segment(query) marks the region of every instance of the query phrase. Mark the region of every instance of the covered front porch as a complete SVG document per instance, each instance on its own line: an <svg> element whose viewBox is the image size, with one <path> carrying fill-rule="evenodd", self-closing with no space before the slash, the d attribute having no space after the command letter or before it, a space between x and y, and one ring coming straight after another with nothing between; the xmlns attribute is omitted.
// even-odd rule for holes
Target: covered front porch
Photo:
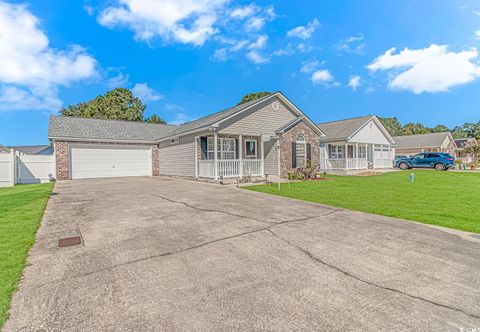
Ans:
<svg viewBox="0 0 480 332"><path fill-rule="evenodd" d="M381 145L365 143L341 143L329 143L325 145L323 155L324 157L321 163L321 168L326 171L332 170L337 171L364 170L370 169L393 168L394 149L389 145Z"/></svg>
<svg viewBox="0 0 480 332"><path fill-rule="evenodd" d="M221 179L250 177L262 177L265 175L264 158L264 145L261 136L244 135L240 134L234 135L227 135L214 133L206 136L197 137L196 152L196 177L218 180Z"/></svg>

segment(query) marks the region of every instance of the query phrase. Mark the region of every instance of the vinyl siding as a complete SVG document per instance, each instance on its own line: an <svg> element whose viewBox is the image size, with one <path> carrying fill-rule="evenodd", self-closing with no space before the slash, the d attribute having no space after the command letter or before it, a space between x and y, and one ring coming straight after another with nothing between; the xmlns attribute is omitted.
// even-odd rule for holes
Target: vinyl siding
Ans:
<svg viewBox="0 0 480 332"><path fill-rule="evenodd" d="M348 142L368 143L382 145L391 145L388 139L374 121L369 121L366 125L351 138Z"/></svg>
<svg viewBox="0 0 480 332"><path fill-rule="evenodd" d="M276 144L277 140L271 140L264 143L264 153L265 157L264 162L264 170L266 175L278 175L278 161Z"/></svg>
<svg viewBox="0 0 480 332"><path fill-rule="evenodd" d="M290 109L277 98L274 98L266 101L227 120L221 123L219 129L220 133L251 135L257 135L266 134L275 135L275 131L292 121L297 117ZM278 104L278 109L276 110L271 106L274 102Z"/></svg>
<svg viewBox="0 0 480 332"><path fill-rule="evenodd" d="M180 176L195 177L195 135L187 135L179 138L179 143L175 144L171 144L170 140L165 141L160 143L159 148L159 153L160 175L169 175Z"/></svg>

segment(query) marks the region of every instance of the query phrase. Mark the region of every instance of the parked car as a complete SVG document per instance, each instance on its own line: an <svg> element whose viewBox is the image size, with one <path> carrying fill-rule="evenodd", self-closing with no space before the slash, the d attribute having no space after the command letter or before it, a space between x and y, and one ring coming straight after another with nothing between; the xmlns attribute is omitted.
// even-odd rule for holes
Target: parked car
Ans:
<svg viewBox="0 0 480 332"><path fill-rule="evenodd" d="M444 171L455 165L455 158L447 153L426 152L424 153L420 153L412 157L400 158L395 160L395 167L399 167L400 169L404 170L412 168L434 168L439 171Z"/></svg>
<svg viewBox="0 0 480 332"><path fill-rule="evenodd" d="M398 160L403 159L410 158L410 156L408 155L395 155L394 162L396 163Z"/></svg>

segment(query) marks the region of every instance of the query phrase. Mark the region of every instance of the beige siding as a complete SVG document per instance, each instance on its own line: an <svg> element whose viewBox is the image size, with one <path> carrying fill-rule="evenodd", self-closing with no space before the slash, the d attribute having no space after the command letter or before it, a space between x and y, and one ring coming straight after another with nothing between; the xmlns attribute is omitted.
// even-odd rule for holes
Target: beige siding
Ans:
<svg viewBox="0 0 480 332"><path fill-rule="evenodd" d="M388 145L391 143L386 136L378 126L375 121L371 120L349 140L349 142L368 143L382 145Z"/></svg>
<svg viewBox="0 0 480 332"><path fill-rule="evenodd" d="M275 98L264 102L221 123L218 131L221 133L235 134L240 133L244 135L256 135L267 134L274 135L275 131L292 121L297 117L290 109L277 98ZM273 103L278 104L278 109L274 110Z"/></svg>
<svg viewBox="0 0 480 332"><path fill-rule="evenodd" d="M264 164L264 170L266 175L278 175L278 161L276 144L277 140L272 140L265 142L264 143L264 157L265 155Z"/></svg>
<svg viewBox="0 0 480 332"><path fill-rule="evenodd" d="M171 175L180 176L195 177L195 136L191 135L187 136L181 137L179 143L175 144L171 144L170 140L161 142L159 146L159 153L160 175Z"/></svg>

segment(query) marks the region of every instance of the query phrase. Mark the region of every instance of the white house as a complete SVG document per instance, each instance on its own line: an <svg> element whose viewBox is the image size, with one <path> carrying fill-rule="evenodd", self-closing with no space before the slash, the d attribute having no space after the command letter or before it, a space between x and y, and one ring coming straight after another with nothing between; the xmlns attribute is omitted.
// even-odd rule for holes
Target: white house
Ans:
<svg viewBox="0 0 480 332"><path fill-rule="evenodd" d="M326 135L320 139L320 169L324 171L329 171L347 174L354 173L364 170L369 169L393 168L393 162L395 154L394 145L394 140L376 116L366 116L337 121L322 123L317 125Z"/></svg>

